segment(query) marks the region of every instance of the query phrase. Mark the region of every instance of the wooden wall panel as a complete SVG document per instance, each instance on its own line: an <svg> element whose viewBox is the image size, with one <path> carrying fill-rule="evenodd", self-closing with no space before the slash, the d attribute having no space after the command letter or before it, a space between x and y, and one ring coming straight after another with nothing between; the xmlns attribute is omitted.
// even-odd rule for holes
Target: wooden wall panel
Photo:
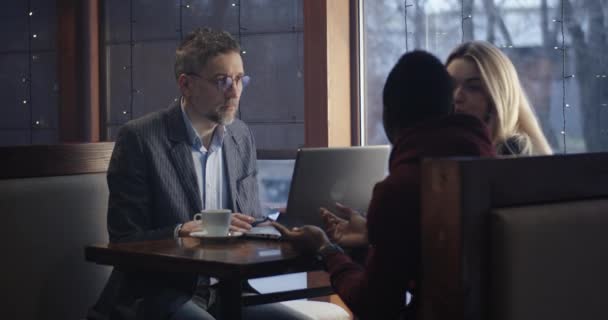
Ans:
<svg viewBox="0 0 608 320"><path fill-rule="evenodd" d="M111 141L103 143L68 144L54 145L20 146L10 147L0 147L0 179L22 178L33 177L56 176L80 174L106 172L108 167L114 145Z"/></svg>
<svg viewBox="0 0 608 320"><path fill-rule="evenodd" d="M82 62L79 53L81 49L81 44L78 24L82 3L78 0L57 0L58 28L57 37L58 59L59 103L59 140L62 142L72 142L83 141L84 125L83 108L78 104L81 100L83 87L82 83L81 70Z"/></svg>
<svg viewBox="0 0 608 320"><path fill-rule="evenodd" d="M311 0L304 2L304 46L305 124L305 143L306 147L346 146L351 145L351 103L350 96L351 92L350 61L350 1L344 0Z"/></svg>

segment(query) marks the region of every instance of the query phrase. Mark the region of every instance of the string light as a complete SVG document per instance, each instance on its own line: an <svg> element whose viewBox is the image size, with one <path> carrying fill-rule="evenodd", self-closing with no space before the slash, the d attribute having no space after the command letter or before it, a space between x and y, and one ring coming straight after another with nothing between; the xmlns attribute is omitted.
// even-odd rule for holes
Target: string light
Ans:
<svg viewBox="0 0 608 320"><path fill-rule="evenodd" d="M32 33L32 21L33 11L31 8L31 0L27 0L27 10L28 14L27 19L27 31L29 35L27 45L28 56L27 75L24 79L32 79L32 63L38 59L38 57L32 53L32 39L36 37L36 35ZM27 98L23 99L23 104L28 106L29 119L29 123L33 123L32 93L32 86L29 80L24 82L22 78L22 82L26 85L27 94ZM33 143L33 130L29 130L30 136L30 143Z"/></svg>
<svg viewBox="0 0 608 320"><path fill-rule="evenodd" d="M180 0L179 3L179 28L176 30L179 34L180 39L180 43L182 42L183 38L183 0Z"/></svg>
<svg viewBox="0 0 608 320"><path fill-rule="evenodd" d="M465 40L465 29L464 25L466 20L472 20L472 14L470 13L466 15L465 14L464 4L464 0L461 0L461 29L462 33L461 38L461 42L464 42Z"/></svg>
<svg viewBox="0 0 608 320"><path fill-rule="evenodd" d="M566 102L566 80L570 78L574 78L574 75L566 75L566 55L567 53L565 41L564 23L565 11L564 4L564 0L560 0L561 8L561 15L560 19L554 19L553 21L560 24L561 38L561 47L554 47L558 50L561 50L562 54L562 116L563 120L561 133L562 137L563 147L563 153L566 154L567 152L566 129L566 109L570 106Z"/></svg>
<svg viewBox="0 0 608 320"><path fill-rule="evenodd" d="M293 6L294 10L294 22L292 28L293 33L294 31L295 49L295 55L293 56L297 57L296 69L297 69L296 73L296 77L298 78L302 78L302 61L300 58L300 32L297 27L298 25L298 19L300 15L300 9L299 11L300 6Z"/></svg>
<svg viewBox="0 0 608 320"><path fill-rule="evenodd" d="M407 15L407 11L408 7L414 6L412 4L408 4L407 1L409 0L404 0L404 16L405 34L405 44L406 52L410 51L409 50L409 38L408 34L409 34L408 30Z"/></svg>
<svg viewBox="0 0 608 320"><path fill-rule="evenodd" d="M568 152L568 147L566 143L566 79L575 77L572 75L566 76L566 36L564 30L564 0L560 0L561 7L561 19L555 19L555 22L560 24L560 28L562 37L562 44L561 48L562 56L562 121L563 119L561 135L562 133L562 142L564 145L564 154Z"/></svg>

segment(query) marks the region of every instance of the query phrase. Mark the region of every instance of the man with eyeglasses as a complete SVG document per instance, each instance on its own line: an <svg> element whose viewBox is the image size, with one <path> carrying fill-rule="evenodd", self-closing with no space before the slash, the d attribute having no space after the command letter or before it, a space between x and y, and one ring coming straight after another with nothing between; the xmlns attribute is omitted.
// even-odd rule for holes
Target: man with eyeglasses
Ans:
<svg viewBox="0 0 608 320"><path fill-rule="evenodd" d="M148 240L187 236L201 227L192 216L203 209L232 209L231 231L247 231L256 218L262 218L257 187L256 148L251 131L242 121L236 118L240 98L251 77L245 75L239 45L229 33L204 28L193 31L176 50L175 75L182 96L168 108L129 122L119 132L108 171L108 184L110 192L108 215L108 229L111 242L122 242ZM90 318L104 315L111 319L135 318L140 319L212 319L219 303L211 279L193 274L180 275L147 272L125 273L114 270L98 303L90 312ZM294 319L294 314L284 306L271 304L245 309L245 318Z"/></svg>

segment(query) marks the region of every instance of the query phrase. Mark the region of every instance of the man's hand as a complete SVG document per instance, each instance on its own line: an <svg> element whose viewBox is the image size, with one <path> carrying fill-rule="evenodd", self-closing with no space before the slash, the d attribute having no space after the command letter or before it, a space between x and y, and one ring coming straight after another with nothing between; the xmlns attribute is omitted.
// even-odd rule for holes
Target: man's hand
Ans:
<svg viewBox="0 0 608 320"><path fill-rule="evenodd" d="M337 203L336 204L339 214L343 217L339 217L325 208L320 208L320 213L325 225L327 234L332 241L343 247L363 247L368 245L367 230L366 219L356 211Z"/></svg>
<svg viewBox="0 0 608 320"><path fill-rule="evenodd" d="M184 223L181 227L178 234L179 237L189 237L190 233L202 230L202 224L200 221L196 221L192 220L194 221L189 221Z"/></svg>
<svg viewBox="0 0 608 320"><path fill-rule="evenodd" d="M297 228L292 228L291 230L276 222L272 222L272 225L277 228L284 238L290 241L296 250L304 254L315 254L323 246L330 243L329 239L323 230L315 226L307 225Z"/></svg>
<svg viewBox="0 0 608 320"><path fill-rule="evenodd" d="M239 213L232 213L231 217L230 226L230 231L246 232L252 228L251 224L255 219L253 217ZM199 231L203 229L203 224L200 220L194 221L195 220L184 223L179 231L179 237L188 237L191 232Z"/></svg>
<svg viewBox="0 0 608 320"><path fill-rule="evenodd" d="M255 220L255 218L251 216L246 215L239 213L233 213L231 217L231 220L230 231L242 232L246 232L250 230L252 227L251 223L252 224Z"/></svg>

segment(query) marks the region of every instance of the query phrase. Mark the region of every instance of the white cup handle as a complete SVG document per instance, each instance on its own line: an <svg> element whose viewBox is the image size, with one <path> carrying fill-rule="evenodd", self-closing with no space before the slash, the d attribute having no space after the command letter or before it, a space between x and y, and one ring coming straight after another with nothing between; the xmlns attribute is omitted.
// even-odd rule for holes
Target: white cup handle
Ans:
<svg viewBox="0 0 608 320"><path fill-rule="evenodd" d="M204 228L204 222L202 213L198 213L193 216L193 221L194 221L198 222L202 229L203 226Z"/></svg>

